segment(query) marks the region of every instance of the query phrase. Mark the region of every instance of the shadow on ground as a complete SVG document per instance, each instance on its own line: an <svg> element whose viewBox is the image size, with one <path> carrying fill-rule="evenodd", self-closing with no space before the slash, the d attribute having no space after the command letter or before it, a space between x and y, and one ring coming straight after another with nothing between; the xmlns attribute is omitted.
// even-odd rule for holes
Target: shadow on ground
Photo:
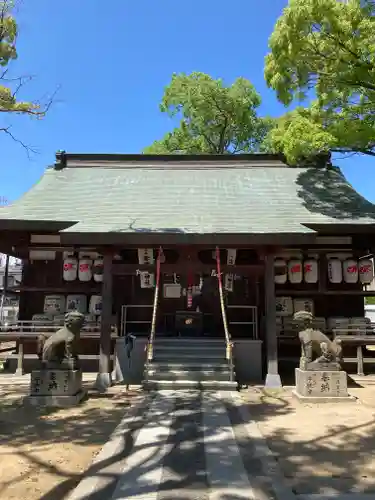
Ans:
<svg viewBox="0 0 375 500"><path fill-rule="evenodd" d="M257 396L249 397L246 405L249 412L267 437L267 443L280 467L286 482L296 494L316 494L361 492L362 493L371 493L375 499L375 464L373 451L375 446L375 421L373 409L364 407L360 402L362 391L369 390L352 378L348 386L356 389L355 394L359 401L348 403L301 404L293 398L290 391L282 392L268 392L259 390Z"/></svg>
<svg viewBox="0 0 375 500"><path fill-rule="evenodd" d="M59 483L52 491L40 498L55 500L62 500L79 482L83 477L81 471L72 474L62 466L63 462L58 455L58 449L64 450L64 446L73 443L80 447L101 448L105 443L120 421L126 410L131 404L135 396L139 396L139 392L125 393L125 389L120 388L116 393L101 395L93 391L89 390L89 398L76 408L68 409L57 409L37 408L23 405L22 398L28 391L28 383L15 385L10 383L0 387L0 459L3 471L16 452L18 460L25 463L25 470L20 474L16 474L10 479L5 480L0 476L0 498L8 498L8 489L20 481L34 481L28 476L35 475L36 469L58 478ZM49 448L51 444L56 446L57 455L55 460L49 457L43 458L43 452ZM103 399L103 404L94 401ZM87 389L91 384L85 383ZM8 447L12 447L13 453Z"/></svg>
<svg viewBox="0 0 375 500"><path fill-rule="evenodd" d="M287 484L297 493L324 493L328 491L352 492L359 491L375 494L375 467L373 455L375 444L375 420L371 409L366 409L358 403L314 406L297 404L291 397L289 392L267 392L251 386L248 391L242 391L243 408L260 427L266 430L267 442L282 470ZM145 425L152 429L159 426L160 420L168 418L170 412L164 412L166 395L160 394L154 404L159 414L151 419L146 419L141 407L129 427L121 436L122 444L115 455L93 466L88 472L89 476L96 475L103 481L99 491L84 500L104 500L112 494L119 477L118 469L113 465L125 461L129 454L136 452L145 457L138 461L136 474L129 472L129 481L139 481L139 492L145 495L151 491L145 480L146 475L164 465L163 471L171 476L164 477L159 498L171 499L170 490L177 491L179 500L191 500L194 490L197 498L207 485L201 404L196 401L189 402L183 397L177 397L168 441L170 445L166 456L162 456L158 447L159 437L156 432L154 442L146 444L136 442L138 434ZM59 446L72 441L83 447L105 442L111 430L115 427L129 402L120 396L108 411L87 408L77 416L65 417L63 411L45 411L29 410L27 426L21 416L23 409L17 400L9 404L2 404L0 418L0 445L10 441L22 451L23 446L37 441L39 446L54 443ZM246 470L257 477L267 476L255 451L255 442L249 438L244 422L238 416L241 412L234 408L227 410ZM68 474L57 465L36 458L34 454L26 457L37 466L59 476L59 483L39 500L63 500L82 478L82 474ZM233 450L229 442L222 438L222 430L219 424L210 426L208 437L215 437L215 448L212 452L224 468L229 467L237 450ZM260 481L256 486L259 495L269 495L270 485Z"/></svg>

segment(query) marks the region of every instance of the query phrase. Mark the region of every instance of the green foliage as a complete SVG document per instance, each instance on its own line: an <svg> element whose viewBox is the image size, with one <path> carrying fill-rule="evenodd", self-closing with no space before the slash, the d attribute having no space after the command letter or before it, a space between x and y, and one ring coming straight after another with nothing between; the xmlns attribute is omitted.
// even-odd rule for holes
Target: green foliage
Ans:
<svg viewBox="0 0 375 500"><path fill-rule="evenodd" d="M199 153L216 154L250 152L258 151L261 144L270 127L270 120L259 118L256 112L261 102L260 97L251 83L243 78L239 78L230 86L225 86L221 79L215 79L203 73L196 72L189 75L183 74L174 74L171 82L165 90L160 109L171 117L180 117L180 125L159 141L155 142L143 151L148 154L167 154L177 152L184 154L192 154Z"/></svg>
<svg viewBox="0 0 375 500"><path fill-rule="evenodd" d="M266 143L271 150L285 153L289 161L294 162L301 157L327 150L375 155L375 11L374 2L357 0L340 1L336 0L289 0L289 4L277 22L269 41L271 52L266 56L265 73L267 84L277 92L278 99L286 105L306 99L313 93L317 99L307 109L299 108L278 120L276 128L268 135Z"/></svg>
<svg viewBox="0 0 375 500"><path fill-rule="evenodd" d="M29 78L8 78L7 76L9 63L17 58L16 42L17 38L17 24L15 19L12 14L12 10L14 6L14 2L10 0L0 0L0 64L4 69L0 75L0 113L7 113L25 114L37 116L43 116L45 112L40 109L38 104L30 102L20 101L17 98L17 94L23 85ZM8 129L3 128L2 131L8 131Z"/></svg>

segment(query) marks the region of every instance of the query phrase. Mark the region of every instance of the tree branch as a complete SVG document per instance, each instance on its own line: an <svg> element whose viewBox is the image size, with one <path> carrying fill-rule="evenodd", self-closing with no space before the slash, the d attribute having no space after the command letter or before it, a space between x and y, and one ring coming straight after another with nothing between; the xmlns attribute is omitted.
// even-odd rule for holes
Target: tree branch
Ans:
<svg viewBox="0 0 375 500"><path fill-rule="evenodd" d="M224 153L225 149L225 134L228 124L228 119L227 115L225 115L224 122L221 132L220 131L218 150L219 148L219 154Z"/></svg>
<svg viewBox="0 0 375 500"><path fill-rule="evenodd" d="M28 145L21 140L16 137L10 130L11 126L7 127L0 128L0 132L3 132L9 136L10 136L13 141L19 144L24 148L29 159L31 154L35 154L39 152L34 148L29 145Z"/></svg>

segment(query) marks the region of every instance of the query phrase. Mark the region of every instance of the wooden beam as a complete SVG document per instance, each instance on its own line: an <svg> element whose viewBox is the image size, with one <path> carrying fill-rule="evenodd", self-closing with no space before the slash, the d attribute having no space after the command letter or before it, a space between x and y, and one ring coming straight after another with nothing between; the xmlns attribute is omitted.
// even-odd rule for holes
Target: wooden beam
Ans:
<svg viewBox="0 0 375 500"><path fill-rule="evenodd" d="M307 289L305 290L279 289L275 292L277 296L297 296L301 297L318 296L358 296L367 297L375 296L375 291L353 290L338 290L340 289L332 290L315 290Z"/></svg>
<svg viewBox="0 0 375 500"><path fill-rule="evenodd" d="M204 234L179 232L175 233L156 231L149 232L137 231L138 232L120 233L109 232L105 233L83 233L65 232L61 233L61 238L62 244L73 245L107 245L128 247L131 245L138 247L154 247L171 245L194 245L198 244L207 246L212 248L218 245L221 247L231 246L237 248L240 246L253 247L256 245L288 245L313 244L316 240L316 233L244 233L240 234L218 233Z"/></svg>
<svg viewBox="0 0 375 500"><path fill-rule="evenodd" d="M211 264L203 264L199 262L189 261L180 261L175 264L161 264L161 273L174 274L172 273L182 274L186 273L187 265L191 271L197 273L211 273L211 271L216 269L215 263ZM156 273L156 266L152 265L128 264L114 263L113 268L113 274L117 275L136 274L137 270L141 271L142 270L148 271L151 273ZM256 265L231 266L223 265L222 268L222 273L230 273L255 276L264 274L264 266L260 264Z"/></svg>
<svg viewBox="0 0 375 500"><path fill-rule="evenodd" d="M101 285L88 282L89 283L83 284L75 284L74 282L70 282L63 286L33 286L21 285L13 287L8 287L6 292L12 293L27 292L31 292L56 293L61 293L84 294L101 294Z"/></svg>
<svg viewBox="0 0 375 500"><path fill-rule="evenodd" d="M270 253L265 256L265 321L266 339L267 361L267 372L265 386L269 388L274 388L281 387L281 380L278 371L278 344L276 328L276 299L274 277L274 254Z"/></svg>

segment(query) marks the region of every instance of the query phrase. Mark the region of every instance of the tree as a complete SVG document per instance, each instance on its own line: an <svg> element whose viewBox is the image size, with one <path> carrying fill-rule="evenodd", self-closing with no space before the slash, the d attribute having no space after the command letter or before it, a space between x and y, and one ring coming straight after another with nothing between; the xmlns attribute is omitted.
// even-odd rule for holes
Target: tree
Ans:
<svg viewBox="0 0 375 500"><path fill-rule="evenodd" d="M10 63L17 58L17 53L16 46L18 31L17 23L13 14L15 5L14 1L10 0L0 0L0 65L3 69L0 72L0 112L3 116L16 115L26 115L38 118L43 118L48 110L52 101L49 101L43 105L42 103L34 101L24 101L18 99L18 94L25 84L30 81L32 77L28 76L13 77L9 76ZM0 126L0 131L6 133L14 140L19 143L29 152L32 149L19 139L14 136L10 126Z"/></svg>
<svg viewBox="0 0 375 500"><path fill-rule="evenodd" d="M324 151L361 153L375 156L375 9L373 1L349 0L345 1L331 0L289 0L288 6L278 20L269 41L270 51L265 60L265 76L268 86L275 90L280 101L286 105L296 101L303 102L313 95L314 99L309 107L300 107L280 118L267 137L266 146L271 151L284 152L291 163L295 162L302 157Z"/></svg>
<svg viewBox="0 0 375 500"><path fill-rule="evenodd" d="M199 153L216 154L250 152L258 150L269 128L270 120L257 117L257 110L262 100L251 83L243 78L239 78L230 86L225 86L221 79L214 79L210 76L199 72L195 72L189 75L183 74L174 74L171 82L165 91L160 108L162 112L168 113L170 117L180 117L180 125L162 139L155 142L143 151L149 154L162 154L177 153L192 154Z"/></svg>

